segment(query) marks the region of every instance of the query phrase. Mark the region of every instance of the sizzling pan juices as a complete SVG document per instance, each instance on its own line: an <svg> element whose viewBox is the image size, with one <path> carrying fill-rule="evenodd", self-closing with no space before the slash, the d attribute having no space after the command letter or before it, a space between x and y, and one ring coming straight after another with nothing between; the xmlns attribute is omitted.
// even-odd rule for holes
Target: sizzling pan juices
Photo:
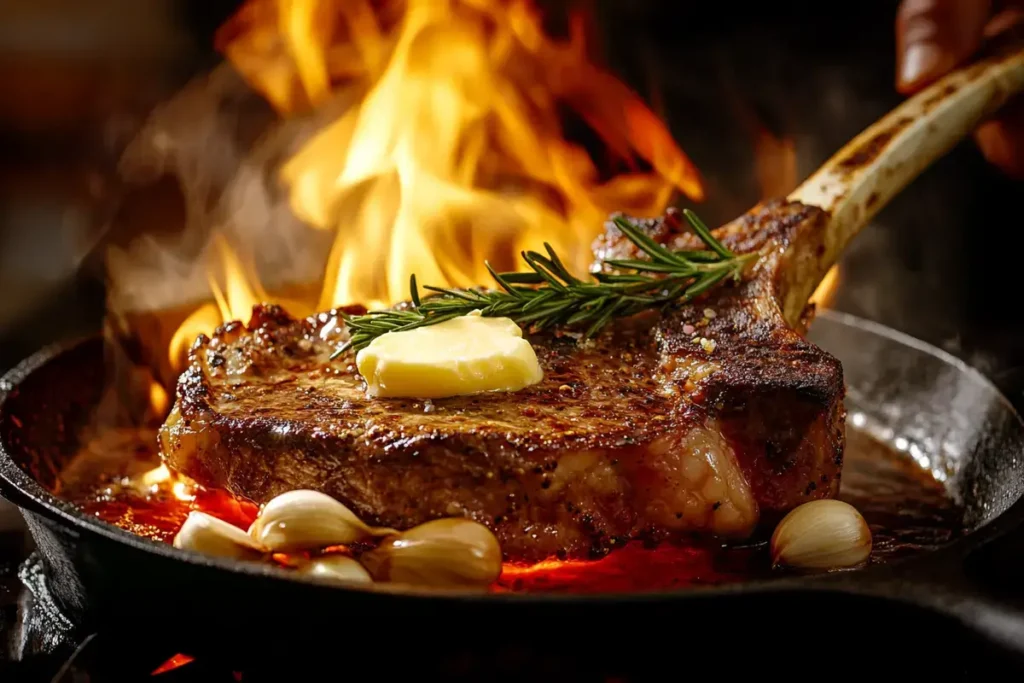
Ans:
<svg viewBox="0 0 1024 683"><path fill-rule="evenodd" d="M467 302L464 295L446 294L405 311L349 316L341 326L331 311L297 322L274 307L254 307L251 320L231 323L195 343L179 381L175 407L161 433L161 454L170 468L202 484L261 504L292 489L313 489L336 499L373 525L405 530L441 517L465 516L487 525L497 536L507 559L531 562L554 556L577 561L638 538L675 539L695 533L738 540L802 503L836 495L843 455L843 377L839 362L803 340L809 296L852 238L893 196L1011 94L1024 87L1024 52L1017 50L967 67L897 108L851 142L784 201L767 202L717 230L718 245L701 236L707 250L750 267L727 266L738 278L707 279L717 283L694 301L674 301L657 316L635 316L639 290L626 297L606 281L575 287L579 281L555 268L533 288L509 289ZM530 330L545 379L517 392L441 398L428 406L413 394L402 400L367 399L353 352L371 332L464 314L476 307L527 323L600 312L598 323L621 309L631 314L585 344ZM616 220L596 242L596 262L629 271L650 263L677 280L652 280L656 291L680 291L679 279L696 267L678 254L702 248L677 215L634 226ZM687 214L691 229L700 234L699 223ZM579 298L597 288L600 298Z"/></svg>
<svg viewBox="0 0 1024 683"><path fill-rule="evenodd" d="M672 620L676 636L711 647L720 639L712 625L725 629L739 615L769 615L779 629L811 626L795 607L811 599L814 613L875 613L889 602L898 613L912 605L967 623L1000 644L1024 653L1024 619L989 601L973 587L962 571L966 558L987 543L1000 540L1024 519L1024 502L1019 502L1024 475L1024 424L997 390L977 373L942 352L888 330L854 318L828 313L817 320L810 338L842 360L848 384L850 416L863 430L902 447L908 457L926 455L935 472L944 473L950 494L961 501L967 535L943 548L858 571L809 576L789 575L704 588L625 594L570 595L445 592L377 586L358 591L304 580L268 565L227 561L181 551L113 527L52 493L60 487L59 472L79 447L75 434L89 421L102 385L101 341L93 339L63 350L42 351L6 376L0 415L0 472L4 495L21 506L52 580L52 588L62 607L86 628L147 623L147 638L169 633L188 642L195 653L214 651L234 657L253 656L250 632L237 624L284 623L290 627L274 634L282 653L335 647L336 631L323 631L322 621L357 614L360 628L347 636L372 644L393 622L430 624L430 631L459 633L459 647L493 646L498 632L503 644L583 636L583 632L565 633L565 624L601 623L609 618L632 625L623 638L654 641L666 637L662 621ZM511 633L504 627L516 623L530 623L529 631ZM266 661L278 655L261 653ZM866 598L851 604L854 595Z"/></svg>

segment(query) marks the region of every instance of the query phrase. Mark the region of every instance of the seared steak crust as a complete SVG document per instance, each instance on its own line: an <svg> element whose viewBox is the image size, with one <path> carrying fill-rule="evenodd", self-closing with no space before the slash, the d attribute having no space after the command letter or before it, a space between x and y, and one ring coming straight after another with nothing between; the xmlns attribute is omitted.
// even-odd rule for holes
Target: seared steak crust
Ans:
<svg viewBox="0 0 1024 683"><path fill-rule="evenodd" d="M632 537L674 538L700 531L733 538L749 536L762 516L774 516L804 501L836 494L843 453L842 369L837 360L800 337L804 304L788 304L822 266L814 249L788 249L789 243L811 244L826 216L800 204L774 204L755 211L717 233L736 252L762 251L763 256L742 281L716 288L701 301L611 325L599 338L583 344L571 333L530 335L546 377L538 385L516 392L430 400L368 399L350 353L332 362L327 358L348 335L335 310L297 321L275 306L256 306L248 326L235 321L196 341L178 387L176 406L161 433L161 453L168 465L202 483L261 503L291 488L313 488L336 497L373 524L405 528L439 516L468 515L494 528L509 559L532 561L551 556L582 557L601 553ZM642 225L658 241L686 247L691 240L672 215ZM626 255L632 246L612 225L594 246L598 259Z"/></svg>

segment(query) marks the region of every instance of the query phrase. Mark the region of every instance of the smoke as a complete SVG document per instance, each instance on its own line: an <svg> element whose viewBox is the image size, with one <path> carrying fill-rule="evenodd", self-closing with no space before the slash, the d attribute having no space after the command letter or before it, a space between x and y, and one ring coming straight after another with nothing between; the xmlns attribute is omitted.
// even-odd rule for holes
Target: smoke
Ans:
<svg viewBox="0 0 1024 683"><path fill-rule="evenodd" d="M276 177L280 165L317 127L313 118L278 121L264 102L253 93L226 63L196 80L155 111L122 156L119 172L126 188L125 203L111 232L118 237L107 249L106 264L111 312L121 313L164 310L211 298L207 274L213 235L223 235L268 288L320 278L331 236L303 225L290 212L286 195Z"/></svg>
<svg viewBox="0 0 1024 683"><path fill-rule="evenodd" d="M333 104L307 116L280 120L261 97L254 93L227 63L193 80L151 114L124 150L116 172L120 198L104 233L102 248L107 302L104 324L109 390L94 419L94 427L142 424L164 416L153 414L149 394L155 381L172 395L178 368L167 353L176 329L194 309L212 300L211 277L221 277L218 244L229 244L248 275L269 296L295 285L320 283L334 234L305 225L291 213L286 190L278 181L279 167L328 119L337 113ZM312 288L312 306L320 289Z"/></svg>

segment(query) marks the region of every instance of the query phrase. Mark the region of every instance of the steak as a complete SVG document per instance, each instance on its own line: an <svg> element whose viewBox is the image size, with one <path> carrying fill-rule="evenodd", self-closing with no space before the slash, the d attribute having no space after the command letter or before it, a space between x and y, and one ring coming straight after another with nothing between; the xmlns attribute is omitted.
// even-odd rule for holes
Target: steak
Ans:
<svg viewBox="0 0 1024 683"><path fill-rule="evenodd" d="M439 517L466 515L492 528L510 561L593 557L632 539L664 540L695 536L740 539L800 503L837 494L844 446L843 378L840 362L804 339L806 300L831 262L822 242L827 213L798 203L778 202L761 206L715 233L734 252L763 254L740 281L714 288L699 301L613 323L591 341L567 332L527 335L545 373L541 383L520 391L428 400L368 398L351 351L333 361L328 358L349 335L337 309L297 321L275 305L256 306L248 325L233 321L196 340L178 385L176 403L159 437L165 464L202 484L260 503L291 489L316 489L337 498L371 524L405 528ZM674 212L662 218L637 222L650 237L681 250L701 247ZM595 244L596 268L607 258L639 258L634 247L611 222Z"/></svg>
<svg viewBox="0 0 1024 683"><path fill-rule="evenodd" d="M849 142L785 200L762 204L715 233L733 252L760 254L741 279L707 291L700 300L612 324L594 341L563 333L529 335L546 376L542 382L521 391L426 401L367 398L351 352L331 362L329 356L349 336L336 310L296 321L275 306L257 306L247 326L235 321L197 339L176 391L176 404L160 433L161 454L168 466L198 481L259 503L290 489L315 488L339 499L371 524L405 528L440 516L467 515L493 528L509 561L593 556L631 539L665 540L696 536L741 539L800 503L838 493L844 446L843 375L839 361L803 339L813 311L806 301L848 242L897 193L1011 96L1024 88L1024 53L1014 47L951 73L896 108ZM641 224L651 238L680 250L702 247L674 213ZM596 268L609 258L638 258L635 247L611 224L595 244Z"/></svg>

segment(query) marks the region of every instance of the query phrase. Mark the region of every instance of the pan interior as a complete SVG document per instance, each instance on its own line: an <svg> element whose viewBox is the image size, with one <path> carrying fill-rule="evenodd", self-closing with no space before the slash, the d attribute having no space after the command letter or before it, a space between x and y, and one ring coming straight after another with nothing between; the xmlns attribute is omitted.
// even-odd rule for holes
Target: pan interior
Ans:
<svg viewBox="0 0 1024 683"><path fill-rule="evenodd" d="M825 312L812 325L811 339L842 361L847 385L848 441L860 448L873 443L930 472L954 502L959 527L974 530L1005 512L1021 495L1024 478L1024 426L1008 401L985 378L948 354L884 327L844 314ZM80 437L102 412L105 377L102 342L96 338L55 355L43 353L8 374L0 390L8 393L0 408L0 474L32 498L56 505L92 525L104 524L63 499L73 458L82 448ZM854 484L851 476L844 491Z"/></svg>
<svg viewBox="0 0 1024 683"><path fill-rule="evenodd" d="M988 379L953 356L913 338L859 318L835 312L826 312L812 325L810 339L842 361L847 390L847 430L861 430L921 465L946 486L947 493L963 508L965 529L974 530L1006 512L1024 493L1024 424L1010 403Z"/></svg>

